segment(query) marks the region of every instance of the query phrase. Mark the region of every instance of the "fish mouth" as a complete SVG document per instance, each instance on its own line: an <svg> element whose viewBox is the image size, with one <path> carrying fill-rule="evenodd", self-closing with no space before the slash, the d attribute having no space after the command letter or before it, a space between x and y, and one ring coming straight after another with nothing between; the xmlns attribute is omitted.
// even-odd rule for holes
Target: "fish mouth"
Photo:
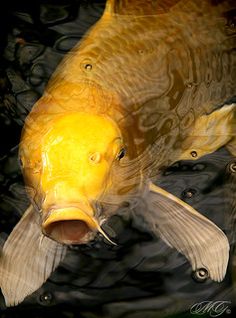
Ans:
<svg viewBox="0 0 236 318"><path fill-rule="evenodd" d="M42 226L44 234L54 240L60 243L67 244L82 244L89 240L88 237L92 233L96 232L99 226L96 220L93 216L87 214L83 211L77 208L73 208L67 207L68 208L63 208L52 210L48 213L47 219L43 222Z"/></svg>
<svg viewBox="0 0 236 318"><path fill-rule="evenodd" d="M94 216L87 213L78 208L70 207L65 207L67 208L54 209L50 211L45 219L42 224L43 233L47 236L56 241L60 243L69 245L74 244L85 244L92 240L95 236L96 232L100 232L109 242L116 245L115 243L110 240L101 228L98 222Z"/></svg>

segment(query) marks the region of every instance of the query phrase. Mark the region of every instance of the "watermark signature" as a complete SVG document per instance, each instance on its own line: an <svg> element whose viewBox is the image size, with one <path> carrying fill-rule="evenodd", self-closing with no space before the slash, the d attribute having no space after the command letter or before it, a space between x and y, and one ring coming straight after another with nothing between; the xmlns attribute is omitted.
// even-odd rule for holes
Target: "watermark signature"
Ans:
<svg viewBox="0 0 236 318"><path fill-rule="evenodd" d="M227 301L223 300L224 301L203 301L195 304L191 306L190 311L191 314L200 315L208 314L211 317L217 317L223 315L224 313L229 314L231 313L230 304L231 306L231 301Z"/></svg>

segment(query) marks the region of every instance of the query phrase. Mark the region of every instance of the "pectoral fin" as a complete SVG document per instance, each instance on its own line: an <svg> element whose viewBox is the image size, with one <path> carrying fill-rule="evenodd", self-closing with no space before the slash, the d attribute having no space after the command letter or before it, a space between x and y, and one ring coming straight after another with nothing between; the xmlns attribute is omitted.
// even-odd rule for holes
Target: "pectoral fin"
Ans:
<svg viewBox="0 0 236 318"><path fill-rule="evenodd" d="M13 306L23 301L25 297L29 295L39 288L47 279L51 273L58 265L64 256L66 251L66 247L42 235L40 224L40 218L39 214L35 212L33 208L29 207L19 222L12 231L7 240L0 255L0 285L7 306Z"/></svg>
<svg viewBox="0 0 236 318"><path fill-rule="evenodd" d="M183 151L181 155L177 160L188 160L197 159L203 156L213 152L223 146L228 144L228 148L231 153L235 155L236 151L231 151L231 148L236 149L235 143L236 127L236 104L232 104L230 105L226 105L221 108L216 110L210 114L199 117L196 121L193 129L191 133L185 140L182 145Z"/></svg>
<svg viewBox="0 0 236 318"><path fill-rule="evenodd" d="M152 183L150 182L146 200L148 205L147 219L155 232L169 245L177 249L180 253L184 254L191 264L194 271L201 268L206 268L211 279L215 281L222 281L225 275L227 267L229 254L229 245L228 240L224 233L211 221L199 213L187 204L173 195L160 188Z"/></svg>

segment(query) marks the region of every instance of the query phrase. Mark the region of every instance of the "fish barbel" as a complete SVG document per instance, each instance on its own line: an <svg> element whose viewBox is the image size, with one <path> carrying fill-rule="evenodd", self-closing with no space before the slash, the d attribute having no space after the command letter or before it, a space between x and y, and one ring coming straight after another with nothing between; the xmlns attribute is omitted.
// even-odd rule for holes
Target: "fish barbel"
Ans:
<svg viewBox="0 0 236 318"><path fill-rule="evenodd" d="M205 267L211 279L219 282L224 278L228 262L229 244L225 234L212 222L181 200L154 184L161 170L178 160L187 159L194 160L225 146L235 156L235 104L225 103L236 95L236 29L232 22L236 11L235 1L196 0L164 0L160 1L140 0L108 0L103 16L89 31L81 42L66 56L52 76L43 95L37 102L25 121L19 153L26 185L32 204L11 233L3 248L0 260L0 285L8 306L17 304L42 285L63 258L68 244L80 244L90 242L98 231L108 239L100 225L111 216L122 202L140 198L147 202L147 209L142 212L151 230L168 244L186 256L194 270Z"/></svg>

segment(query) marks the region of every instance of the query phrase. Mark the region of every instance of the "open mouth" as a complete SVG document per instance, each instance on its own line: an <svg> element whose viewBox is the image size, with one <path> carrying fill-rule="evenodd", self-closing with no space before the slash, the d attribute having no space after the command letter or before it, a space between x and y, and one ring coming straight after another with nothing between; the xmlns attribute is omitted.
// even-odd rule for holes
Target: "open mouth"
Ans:
<svg viewBox="0 0 236 318"><path fill-rule="evenodd" d="M51 237L52 239L65 244L78 244L83 243L85 237L91 230L88 226L84 221L74 220L70 220L66 221L60 221L54 222L47 226L44 230L47 236Z"/></svg>
<svg viewBox="0 0 236 318"><path fill-rule="evenodd" d="M62 209L51 210L48 216L42 225L44 234L54 240L61 243L68 244L80 244L85 243L88 233L95 232L97 231L99 226L95 219L91 216L87 214L79 209L75 208L64 208Z"/></svg>
<svg viewBox="0 0 236 318"><path fill-rule="evenodd" d="M104 232L97 221L94 216L88 214L78 208L70 207L58 209L51 210L49 214L42 224L43 231L45 235L58 242L64 244L83 244L87 243L94 238L96 232L100 232L108 241L114 245L117 245L110 240L108 236Z"/></svg>

